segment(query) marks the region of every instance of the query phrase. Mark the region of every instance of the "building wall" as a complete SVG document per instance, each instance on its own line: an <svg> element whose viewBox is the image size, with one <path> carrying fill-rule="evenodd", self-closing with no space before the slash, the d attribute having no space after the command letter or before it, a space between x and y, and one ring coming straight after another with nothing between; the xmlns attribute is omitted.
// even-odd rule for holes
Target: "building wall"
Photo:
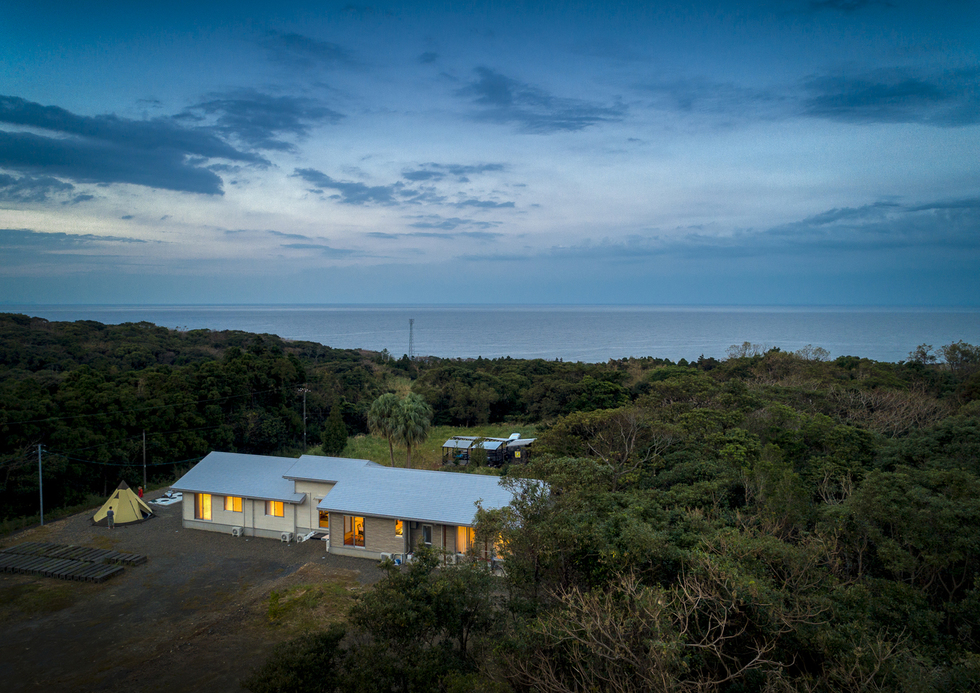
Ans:
<svg viewBox="0 0 980 693"><path fill-rule="evenodd" d="M381 553L396 553L400 554L408 552L406 541L409 525L408 521L403 524L405 535L400 537L395 534L395 521L390 518L384 518L364 516L364 533L365 547L348 546L344 544L344 514L331 512L329 517L331 526L329 551L336 554L369 558L380 558Z"/></svg>
<svg viewBox="0 0 980 693"><path fill-rule="evenodd" d="M186 528L198 529L231 534L232 527L239 526L243 527L245 536L252 536L279 539L282 532L296 532L296 517L304 514L306 502L302 505L284 503L284 517L265 516L265 501L243 498L243 512L224 511L224 496L212 495L212 520L195 519L195 510L196 494L184 493L182 505L182 525Z"/></svg>
<svg viewBox="0 0 980 693"><path fill-rule="evenodd" d="M297 531L304 534L309 531L319 529L319 514L316 506L329 492L335 484L326 482L299 481L295 482L295 492L306 494L307 498L302 511L298 512L296 522Z"/></svg>

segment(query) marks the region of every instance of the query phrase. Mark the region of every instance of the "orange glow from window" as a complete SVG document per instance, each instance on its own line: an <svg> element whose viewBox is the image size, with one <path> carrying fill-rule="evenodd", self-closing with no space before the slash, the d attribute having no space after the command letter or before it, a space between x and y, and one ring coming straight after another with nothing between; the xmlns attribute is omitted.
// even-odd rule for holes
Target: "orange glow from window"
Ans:
<svg viewBox="0 0 980 693"><path fill-rule="evenodd" d="M212 520L212 499L211 494L203 494L196 494L195 505L195 518L203 520Z"/></svg>

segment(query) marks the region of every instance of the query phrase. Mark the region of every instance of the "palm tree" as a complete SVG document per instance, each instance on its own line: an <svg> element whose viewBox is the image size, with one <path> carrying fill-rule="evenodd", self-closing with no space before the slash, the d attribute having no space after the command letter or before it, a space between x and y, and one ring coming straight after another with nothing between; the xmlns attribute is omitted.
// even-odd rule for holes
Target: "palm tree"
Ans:
<svg viewBox="0 0 980 693"><path fill-rule="evenodd" d="M421 396L415 393L409 393L400 403L397 420L397 438L407 446L407 467L412 468L412 450L413 446L425 441L430 430L433 411Z"/></svg>
<svg viewBox="0 0 980 693"><path fill-rule="evenodd" d="M395 393L387 393L380 396L371 406L368 412L368 427L372 433L383 437L388 441L391 462L391 466L395 466L393 451L393 443L396 438L400 439L398 426L401 401Z"/></svg>

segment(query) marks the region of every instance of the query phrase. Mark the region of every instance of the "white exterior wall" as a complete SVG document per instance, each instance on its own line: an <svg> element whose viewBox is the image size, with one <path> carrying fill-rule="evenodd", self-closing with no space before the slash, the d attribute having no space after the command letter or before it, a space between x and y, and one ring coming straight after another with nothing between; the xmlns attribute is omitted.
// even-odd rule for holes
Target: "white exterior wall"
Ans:
<svg viewBox="0 0 980 693"><path fill-rule="evenodd" d="M316 506L329 492L335 484L326 482L316 482L295 480L295 492L306 494L306 500L301 511L297 513L296 523L297 531L304 534L311 530L319 530L319 512Z"/></svg>
<svg viewBox="0 0 980 693"><path fill-rule="evenodd" d="M252 536L279 539L282 532L297 532L296 518L303 516L307 503L300 505L284 503L284 517L265 516L265 500L243 499L243 512L224 511L224 496L212 495L212 517L211 521L195 519L195 508L196 494L184 493L182 505L182 523L183 527L230 534L233 527L238 526L243 527L245 536Z"/></svg>

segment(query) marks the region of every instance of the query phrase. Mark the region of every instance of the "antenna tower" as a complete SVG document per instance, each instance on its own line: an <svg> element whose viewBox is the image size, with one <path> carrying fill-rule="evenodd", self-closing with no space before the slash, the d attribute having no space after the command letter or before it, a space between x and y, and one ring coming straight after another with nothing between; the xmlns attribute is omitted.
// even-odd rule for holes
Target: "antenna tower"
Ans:
<svg viewBox="0 0 980 693"><path fill-rule="evenodd" d="M408 355L410 360L414 360L414 343L413 338L414 322L414 318L409 320L410 325L409 346Z"/></svg>

